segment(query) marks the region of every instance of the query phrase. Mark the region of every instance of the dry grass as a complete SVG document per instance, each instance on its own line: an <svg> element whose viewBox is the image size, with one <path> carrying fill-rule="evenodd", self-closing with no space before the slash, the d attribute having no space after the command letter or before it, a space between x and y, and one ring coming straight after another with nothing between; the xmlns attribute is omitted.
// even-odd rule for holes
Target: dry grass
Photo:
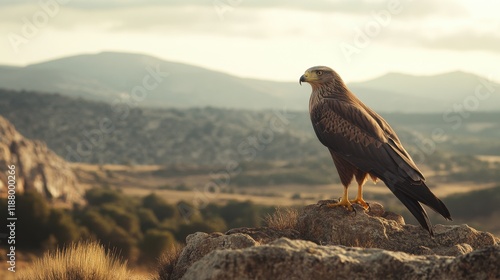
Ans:
<svg viewBox="0 0 500 280"><path fill-rule="evenodd" d="M279 206L273 214L269 215L265 218L265 222L268 227L279 230L290 229L296 229L298 220L299 212L296 208L280 208Z"/></svg>
<svg viewBox="0 0 500 280"><path fill-rule="evenodd" d="M44 254L44 256L22 271L17 279L36 280L57 280L61 279L76 280L134 279L133 275L127 268L126 263L120 262L113 253L106 252L103 246L95 242L83 242L73 244L66 248Z"/></svg>
<svg viewBox="0 0 500 280"><path fill-rule="evenodd" d="M169 280L172 273L177 262L184 247L177 244L175 244L175 245L161 256L157 270L157 275L154 280Z"/></svg>

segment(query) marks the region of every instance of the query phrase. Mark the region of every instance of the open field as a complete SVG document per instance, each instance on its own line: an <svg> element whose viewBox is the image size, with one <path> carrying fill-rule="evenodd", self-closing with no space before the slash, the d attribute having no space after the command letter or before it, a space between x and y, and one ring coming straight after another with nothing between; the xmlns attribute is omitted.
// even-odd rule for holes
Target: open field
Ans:
<svg viewBox="0 0 500 280"><path fill-rule="evenodd" d="M135 196L144 196L154 192L169 202L174 203L182 200L194 203L224 203L230 200L242 201L249 200L257 204L282 206L311 204L323 199L328 199L340 197L343 187L338 183L314 185L298 184L285 184L265 186L251 185L243 187L231 185L232 177L223 179L219 185L209 184L212 180L210 168L192 168L178 175L172 174L166 176L157 171L163 170L163 166L153 165L130 166L124 165L96 165L79 163L71 165L85 188L96 186L107 186L122 190L124 193ZM495 183L454 182L433 184L432 175L427 179L433 191L438 197L443 198L449 195L494 187ZM376 200L382 196L391 195L390 190L381 182L376 183L367 182L364 189L365 197L369 200ZM350 194L354 197L357 187L354 182L350 187ZM423 173L431 174L428 170ZM182 189L176 189L181 185Z"/></svg>

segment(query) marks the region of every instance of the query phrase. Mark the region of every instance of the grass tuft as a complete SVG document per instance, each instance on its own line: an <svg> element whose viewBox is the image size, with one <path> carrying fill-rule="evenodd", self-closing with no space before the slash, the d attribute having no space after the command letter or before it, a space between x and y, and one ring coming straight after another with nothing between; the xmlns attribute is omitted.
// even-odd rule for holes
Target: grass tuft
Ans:
<svg viewBox="0 0 500 280"><path fill-rule="evenodd" d="M182 251L184 247L176 244L173 246L166 252L160 257L159 264L157 270L158 271L155 280L169 280Z"/></svg>
<svg viewBox="0 0 500 280"><path fill-rule="evenodd" d="M82 242L73 244L68 247L51 252L45 253L43 257L35 261L28 267L20 272L18 279L29 280L57 280L61 279L74 280L89 280L134 279L133 275L127 268L126 263L121 262L113 253L107 252L103 246L95 242Z"/></svg>
<svg viewBox="0 0 500 280"><path fill-rule="evenodd" d="M273 214L268 214L265 220L266 225L270 228L279 230L290 229L297 229L297 224L299 212L296 208L287 208L283 209L278 207Z"/></svg>

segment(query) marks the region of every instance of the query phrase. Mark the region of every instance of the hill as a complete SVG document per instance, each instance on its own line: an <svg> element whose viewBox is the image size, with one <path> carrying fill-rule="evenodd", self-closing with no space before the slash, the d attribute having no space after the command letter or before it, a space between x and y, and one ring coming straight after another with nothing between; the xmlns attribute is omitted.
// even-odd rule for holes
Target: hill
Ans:
<svg viewBox="0 0 500 280"><path fill-rule="evenodd" d="M270 110L254 111L206 107L202 108L176 109L135 108L124 105L114 106L107 103L70 98L57 94L43 94L0 89L0 113L12 122L24 136L46 142L49 148L69 161L96 163L142 164L194 164L203 165L226 164L230 160L245 162L257 160L277 160L284 161L313 159L330 163L328 156L312 130L308 113L304 111ZM444 152L473 155L499 155L500 145L496 140L500 135L499 113L476 113L463 120L459 130L444 121L441 114L417 114L387 113L383 115L396 131L409 151L423 161L430 163L429 158L439 163L435 149ZM435 128L444 131L442 139L432 139Z"/></svg>
<svg viewBox="0 0 500 280"><path fill-rule="evenodd" d="M379 96L394 106L404 104L411 100L411 104L406 105L412 112L414 107L420 107L423 111L427 111L429 107L444 110L448 110L454 108L454 104L460 104L471 111L475 111L500 110L499 103L494 104L490 103L500 101L499 89L499 85L494 83L488 82L487 79L468 73L458 71L431 76L417 76L398 73L390 73L375 79L369 81L349 84L354 92L374 91L382 94L360 95L366 103L372 102L370 97Z"/></svg>
<svg viewBox="0 0 500 280"><path fill-rule="evenodd" d="M310 91L309 86L300 87L297 82L277 82L242 78L196 66L172 62L145 55L125 53L104 52L102 53L73 56L21 67L0 66L0 86L8 89L49 92L99 101L132 103L136 106L175 107L179 108L212 106L222 108L249 109L271 109L306 110ZM392 73L370 81L349 84L353 91L368 105L378 111L393 112L442 112L451 108L456 104L462 104L469 97L473 99L477 86L486 86L484 93L490 95L480 100L476 107L474 103L474 111L500 110L500 96L498 92L499 84L486 84L485 79L468 73L454 72L435 76L414 76L397 73ZM303 73L297 73L297 77L290 77L291 81L297 79ZM335 69L342 75L345 69Z"/></svg>
<svg viewBox="0 0 500 280"><path fill-rule="evenodd" d="M111 102L118 100L127 100L138 86L149 89L144 90L146 96L139 101L133 101L141 106L174 107L211 106L226 108L236 108L257 109L282 107L286 105L285 99L274 96L272 86L261 84L226 74L190 65L165 61L150 56L134 54L105 52L93 55L79 55L26 66L21 68L3 69L0 79L0 85L5 88L21 90L34 90L48 92L55 92L74 97L83 97L91 100ZM292 94L304 96L302 106L306 106L307 94L300 94L300 88L297 83L296 90Z"/></svg>
<svg viewBox="0 0 500 280"><path fill-rule="evenodd" d="M122 107L118 110L106 103L67 98L61 95L39 94L32 92L21 92L0 90L0 113L12 122L27 137L43 140L62 157L69 161L100 163L145 164L225 164L230 160L240 161L257 159L270 160L306 157L317 154L321 146L315 141L311 148L306 145L313 136L306 112L268 111L256 111L228 109L204 108L178 109L155 109Z"/></svg>

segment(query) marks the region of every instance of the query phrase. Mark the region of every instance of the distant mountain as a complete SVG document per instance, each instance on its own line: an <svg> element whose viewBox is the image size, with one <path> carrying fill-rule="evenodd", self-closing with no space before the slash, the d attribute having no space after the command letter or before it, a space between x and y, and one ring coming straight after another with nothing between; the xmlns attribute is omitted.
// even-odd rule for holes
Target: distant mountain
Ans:
<svg viewBox="0 0 500 280"><path fill-rule="evenodd" d="M139 94L136 100L128 100L139 106L172 107L200 107L209 106L227 108L252 109L287 108L291 110L307 110L310 87L306 85L301 87L295 82L279 82L240 78L235 76L190 65L165 61L146 55L123 53L104 52L97 54L79 55L21 67L0 66L0 87L19 90L32 90L48 92L56 92L64 95L108 102L130 98L132 92ZM377 111L396 112L442 112L457 103L463 103L466 97L474 94L476 88L481 82L481 78L471 74L460 72L454 72L435 76L414 76L392 73L367 82L350 84L351 89L366 103ZM480 100L477 110L500 110L500 96L497 91L486 100ZM146 87L145 94L140 91ZM494 84L498 90L500 85Z"/></svg>
<svg viewBox="0 0 500 280"><path fill-rule="evenodd" d="M273 87L222 73L184 64L169 62L145 55L105 52L100 54L90 55L80 55L27 66L22 68L4 69L0 78L0 87L21 90L34 90L48 92L56 92L64 95L82 97L99 101L112 101L125 98L131 94L137 86L144 88L144 83L146 78L146 96L133 102L140 106L175 107L213 106L215 107L257 109L268 108L281 108L286 105L285 98L276 96L272 92L277 86ZM295 94L303 96L302 108L307 108L307 91L297 84Z"/></svg>
<svg viewBox="0 0 500 280"><path fill-rule="evenodd" d="M500 110L500 84L488 82L485 78L472 74L458 71L432 76L416 76L397 73L390 73L378 78L369 81L358 83L352 83L348 86L355 92L358 92L360 97L367 103L376 102L375 92L379 92L382 97L391 97L389 103L396 105L407 107L412 111L414 107L419 107L426 111L441 111L454 108L454 104L461 104L471 112L476 105L478 111L496 111ZM476 91L479 85L480 88L479 96L476 96ZM423 103L424 99L428 101Z"/></svg>

